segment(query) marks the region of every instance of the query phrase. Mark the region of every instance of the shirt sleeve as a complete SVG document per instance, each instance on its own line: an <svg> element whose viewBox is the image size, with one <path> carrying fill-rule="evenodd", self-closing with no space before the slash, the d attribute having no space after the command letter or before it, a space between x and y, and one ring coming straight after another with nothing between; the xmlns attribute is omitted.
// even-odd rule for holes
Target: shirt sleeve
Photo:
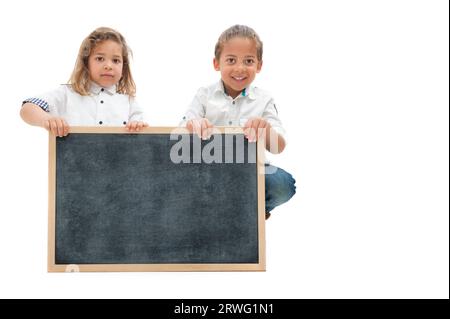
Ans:
<svg viewBox="0 0 450 319"><path fill-rule="evenodd" d="M202 88L198 90L198 91L181 120L179 124L180 127L184 127L189 120L199 118L204 118L205 116L205 109L206 93L204 88Z"/></svg>
<svg viewBox="0 0 450 319"><path fill-rule="evenodd" d="M270 99L266 107L262 116L264 119L268 121L274 130L284 138L286 142L286 133L281 121L278 115L278 111L276 107L276 105L273 99Z"/></svg>
<svg viewBox="0 0 450 319"><path fill-rule="evenodd" d="M144 121L144 113L143 109L136 100L136 98L132 97L130 97L130 104L129 119L130 123L132 121Z"/></svg>
<svg viewBox="0 0 450 319"><path fill-rule="evenodd" d="M24 100L23 99L22 105L26 103L31 103L36 105L40 107L40 108L54 116L58 116L63 113L63 109L66 107L67 95L67 89L65 85L61 85L60 87L54 90L41 94L35 95Z"/></svg>

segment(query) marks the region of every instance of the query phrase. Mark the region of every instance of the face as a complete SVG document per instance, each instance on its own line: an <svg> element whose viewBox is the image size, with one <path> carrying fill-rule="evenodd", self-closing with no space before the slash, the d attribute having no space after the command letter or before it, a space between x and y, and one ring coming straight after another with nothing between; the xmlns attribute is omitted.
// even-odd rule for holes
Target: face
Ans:
<svg viewBox="0 0 450 319"><path fill-rule="evenodd" d="M88 67L90 79L101 87L109 87L118 83L122 76L123 65L122 46L116 42L109 39L98 44L91 53L88 60Z"/></svg>
<svg viewBox="0 0 450 319"><path fill-rule="evenodd" d="M214 69L221 72L221 77L227 92L230 96L234 98L240 94L244 88L251 84L255 77L260 71L262 66L262 61L258 61L257 56L257 50L255 41L247 38L239 37L231 39L223 44L223 49L219 60L214 59Z"/></svg>

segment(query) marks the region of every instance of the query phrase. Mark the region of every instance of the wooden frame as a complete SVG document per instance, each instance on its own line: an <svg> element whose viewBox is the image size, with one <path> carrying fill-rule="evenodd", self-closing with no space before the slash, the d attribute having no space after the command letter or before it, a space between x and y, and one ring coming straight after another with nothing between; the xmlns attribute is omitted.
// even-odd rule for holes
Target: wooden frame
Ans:
<svg viewBox="0 0 450 319"><path fill-rule="evenodd" d="M55 239L56 215L56 136L50 133L49 136L49 198L48 211L49 209L48 222L48 272L92 272L109 271L128 272L135 271L139 272L150 271L265 271L266 264L265 245L265 177L264 157L265 149L263 143L257 142L257 168L258 172L257 177L258 192L257 196L258 204L258 236L259 262L254 264L236 264L232 263L226 264L118 264L81 264L77 265L73 264L69 265L55 263L56 237ZM106 133L129 134L123 127L71 127L69 133L89 133L102 134ZM137 133L133 132L132 134L169 134L178 128L172 127L148 127ZM220 133L225 134L229 133L236 134L243 133L242 128L229 128L219 127Z"/></svg>

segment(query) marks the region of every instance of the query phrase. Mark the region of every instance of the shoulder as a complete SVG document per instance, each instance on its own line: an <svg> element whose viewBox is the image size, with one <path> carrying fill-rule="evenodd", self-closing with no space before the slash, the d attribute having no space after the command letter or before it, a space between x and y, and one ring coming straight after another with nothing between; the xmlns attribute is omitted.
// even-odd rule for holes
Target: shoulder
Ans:
<svg viewBox="0 0 450 319"><path fill-rule="evenodd" d="M215 84L217 83L206 86L200 87L197 91L195 95L195 100L201 103L201 104L205 104L214 96L218 89L218 84Z"/></svg>
<svg viewBox="0 0 450 319"><path fill-rule="evenodd" d="M273 97L272 93L267 90L254 86L256 87L250 87L250 91L249 94L250 98L254 99L261 102L268 102L273 101Z"/></svg>
<svg viewBox="0 0 450 319"><path fill-rule="evenodd" d="M257 97L266 98L270 98L272 97L272 93L269 91L265 89L263 89L259 87L255 86L256 87L251 87L251 93L252 93Z"/></svg>
<svg viewBox="0 0 450 319"><path fill-rule="evenodd" d="M77 96L82 97L82 95L81 95L74 90L70 84L60 84L58 88L55 91L62 95L67 96Z"/></svg>
<svg viewBox="0 0 450 319"><path fill-rule="evenodd" d="M197 91L197 96L211 96L217 92L221 87L219 82L217 82L206 86L200 87Z"/></svg>
<svg viewBox="0 0 450 319"><path fill-rule="evenodd" d="M71 92L73 92L70 85L61 84L56 88L52 90L48 91L43 94L40 95L41 98L47 99L51 101L55 100L60 101L66 99L69 95L74 94Z"/></svg>

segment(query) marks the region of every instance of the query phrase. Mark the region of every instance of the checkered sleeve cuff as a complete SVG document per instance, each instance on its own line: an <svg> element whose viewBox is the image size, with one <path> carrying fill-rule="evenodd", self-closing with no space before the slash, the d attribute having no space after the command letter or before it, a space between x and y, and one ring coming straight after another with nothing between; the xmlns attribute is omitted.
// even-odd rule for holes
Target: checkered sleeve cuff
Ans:
<svg viewBox="0 0 450 319"><path fill-rule="evenodd" d="M24 100L22 104L22 105L26 103L32 103L38 106L44 110L44 111L49 112L49 107L48 103L44 100L37 98L29 98L25 100Z"/></svg>

